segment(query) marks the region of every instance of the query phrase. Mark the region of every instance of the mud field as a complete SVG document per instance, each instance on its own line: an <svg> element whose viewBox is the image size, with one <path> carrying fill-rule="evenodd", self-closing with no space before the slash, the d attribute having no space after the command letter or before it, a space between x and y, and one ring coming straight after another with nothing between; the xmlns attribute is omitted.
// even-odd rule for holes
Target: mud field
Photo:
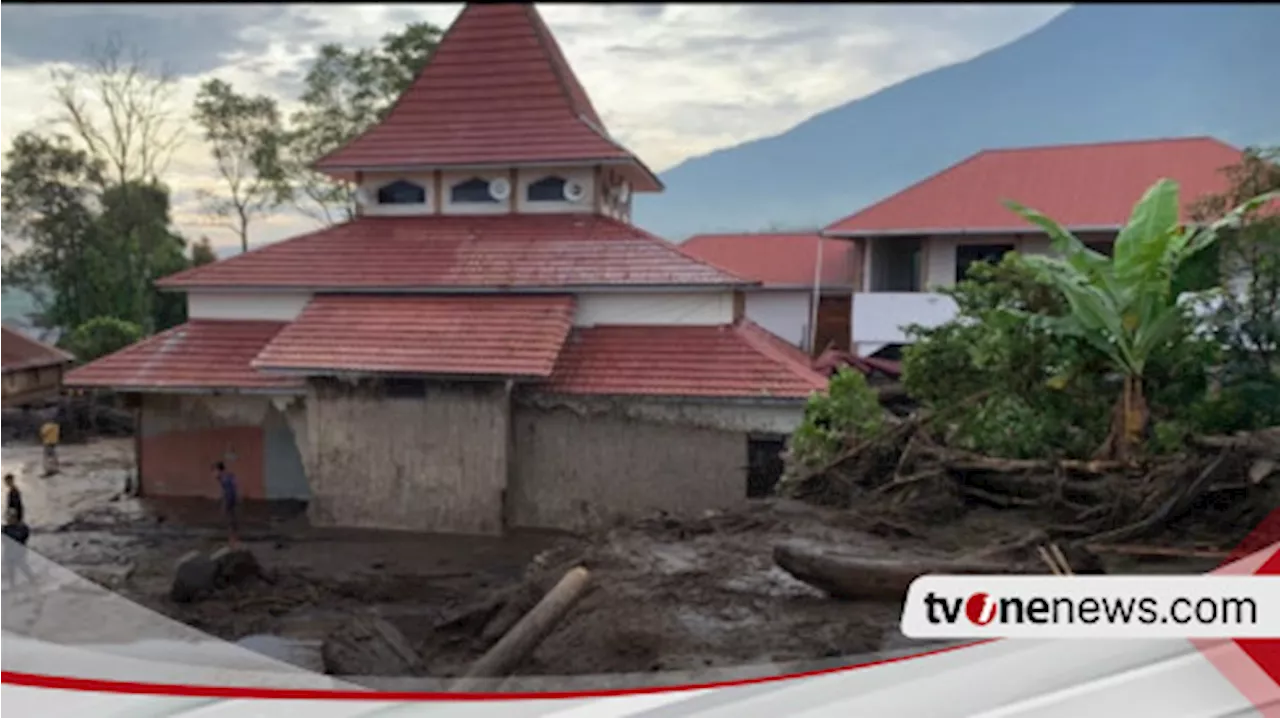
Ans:
<svg viewBox="0 0 1280 718"><path fill-rule="evenodd" d="M736 512L680 521L657 517L583 536L520 532L500 539L310 528L300 507L251 505L243 511L241 537L266 570L268 578L221 590L203 601L178 605L168 595L176 561L190 550L212 551L226 542L213 502L135 500L124 495L133 447L128 439L64 446L61 473L52 477L39 476L40 447L13 444L3 448L4 471L18 474L32 531L31 548L38 554L164 615L229 641L263 634L320 643L354 615L377 614L400 630L423 659L417 675L458 676L493 643L480 622L464 619L495 597L529 585L544 591L570 567L584 564L592 573L588 592L515 674L528 676L667 672L782 663L926 648L898 634L900 603L834 600L774 566L771 550L781 541L834 545L868 557L948 557L1002 543L1032 528L983 511L925 533L877 518L783 501L759 502ZM1216 561L1149 564L1144 570L1207 570ZM350 674L395 675L393 665L361 665Z"/></svg>

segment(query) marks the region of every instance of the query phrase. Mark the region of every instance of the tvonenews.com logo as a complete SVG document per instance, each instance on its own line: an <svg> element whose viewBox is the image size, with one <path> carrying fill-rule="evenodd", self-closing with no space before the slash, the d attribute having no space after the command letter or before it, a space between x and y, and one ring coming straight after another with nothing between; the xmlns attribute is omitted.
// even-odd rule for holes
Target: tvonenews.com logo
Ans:
<svg viewBox="0 0 1280 718"><path fill-rule="evenodd" d="M1089 576L1085 577L933 576L917 579L909 590L903 617L903 632L912 637L1068 637L1086 634L1117 638L1121 634L1139 637L1245 637L1255 635L1280 635L1280 582L1274 577Z"/></svg>
<svg viewBox="0 0 1280 718"><path fill-rule="evenodd" d="M1165 611L1161 611L1160 601L1152 597L1132 598L1085 597L1080 599L1064 597L1031 597L1009 596L997 598L986 592L975 592L964 598L948 598L930 592L924 596L928 620L932 623L956 623L962 616L976 626L986 626L996 622L1003 624L1044 624L1080 622L1087 625L1100 622L1177 623L1209 623L1223 621L1231 623L1254 623L1257 619L1257 607L1254 599L1230 597L1190 599L1183 597L1175 598Z"/></svg>

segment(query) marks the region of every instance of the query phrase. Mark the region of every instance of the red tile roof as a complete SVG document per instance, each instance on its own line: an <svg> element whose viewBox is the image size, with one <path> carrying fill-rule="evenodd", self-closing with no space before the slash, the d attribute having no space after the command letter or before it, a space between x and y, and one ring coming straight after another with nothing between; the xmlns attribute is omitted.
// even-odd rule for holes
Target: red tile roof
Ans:
<svg viewBox="0 0 1280 718"><path fill-rule="evenodd" d="M409 296L331 295L314 297L294 322L281 331L251 364L263 370L292 370L306 373L349 372L430 375L511 376L548 377L573 323L574 297L561 295L515 296Z"/></svg>
<svg viewBox="0 0 1280 718"><path fill-rule="evenodd" d="M422 166L456 166L571 161L618 161L632 167L637 191L661 189L659 181L628 150L611 138L538 11L530 4L479 4L467 4L445 35L430 61L381 123L317 162L315 167L325 171Z"/></svg>
<svg viewBox="0 0 1280 718"><path fill-rule="evenodd" d="M167 389L172 390L227 389L266 390L298 389L302 386L300 380L271 376L251 369L250 362L285 324L280 322L208 320L192 320L69 372L63 383L72 386L143 390Z"/></svg>
<svg viewBox="0 0 1280 718"><path fill-rule="evenodd" d="M575 330L567 341L550 381L542 388L553 393L635 396L676 396L680 397L801 399L826 388L827 380L809 366L808 356L747 320L731 326L600 326Z"/></svg>
<svg viewBox="0 0 1280 718"><path fill-rule="evenodd" d="M959 231L1020 231L1032 228L1001 203L1008 198L1038 210L1070 228L1112 228L1124 225L1134 204L1157 179L1170 178L1180 182L1184 211L1197 198L1224 191L1228 183L1221 170L1240 161L1242 152L1210 137L1055 146L984 151L827 227L824 233L858 235L895 234Z"/></svg>
<svg viewBox="0 0 1280 718"><path fill-rule="evenodd" d="M75 360L71 355L55 347L36 340L16 330L6 327L0 327L3 341L0 348L2 371L6 373L27 369L65 364Z"/></svg>
<svg viewBox="0 0 1280 718"><path fill-rule="evenodd" d="M675 245L622 222L600 216L561 214L547 215L365 217L168 276L156 284L164 288L221 287L302 287L320 289L391 289L395 290L541 288L612 286L737 285L751 283L692 258Z"/></svg>
<svg viewBox="0 0 1280 718"><path fill-rule="evenodd" d="M731 271L738 275L762 282L765 287L813 287L820 238L816 231L809 233L704 234L692 237L681 244L682 249L699 259ZM822 239L822 286L851 287L856 285L860 270L858 248L852 241L838 239Z"/></svg>

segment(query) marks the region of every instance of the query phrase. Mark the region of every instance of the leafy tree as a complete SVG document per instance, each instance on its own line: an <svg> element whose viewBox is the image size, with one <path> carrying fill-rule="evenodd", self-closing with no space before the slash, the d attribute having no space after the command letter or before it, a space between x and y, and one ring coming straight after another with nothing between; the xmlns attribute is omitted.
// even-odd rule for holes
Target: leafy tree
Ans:
<svg viewBox="0 0 1280 718"><path fill-rule="evenodd" d="M120 350L140 340L143 336L142 329L135 324L111 316L100 316L92 319L76 327L63 341L63 347L74 355L80 362L88 362Z"/></svg>
<svg viewBox="0 0 1280 718"><path fill-rule="evenodd" d="M103 165L63 136L48 138L27 131L16 137L6 154L1 194L6 235L14 241L7 248L4 265L4 281L30 293L35 299L44 325L73 327L103 312L110 299L102 288L123 282L111 254L99 241L97 221L97 192L102 182Z"/></svg>
<svg viewBox="0 0 1280 718"><path fill-rule="evenodd" d="M171 229L169 192L165 186L155 182L144 183L130 182L106 189L101 198L102 210L98 223L106 242L116 247L131 279L130 285L116 289L127 304L112 315L138 323L146 333L172 326L185 320L185 303L181 295L159 292L154 286L155 280L188 267L185 240Z"/></svg>
<svg viewBox="0 0 1280 718"><path fill-rule="evenodd" d="M323 45L305 77L300 109L293 114L283 164L293 188L296 207L309 216L329 225L354 217L355 201L353 188L310 169L312 163L364 132L385 116L399 96L408 88L434 52L443 32L438 26L426 22L409 24L402 32L386 34L376 49L349 50L338 44Z"/></svg>
<svg viewBox="0 0 1280 718"><path fill-rule="evenodd" d="M1218 244L1218 262L1230 289L1215 297L1212 326L1219 339L1231 352L1230 359L1250 367L1255 374L1274 373L1280 365L1280 212L1258 212L1244 217L1240 227L1222 231ZM1205 222L1223 214L1231 207L1264 193L1280 191L1280 147L1247 149L1240 164L1224 169L1230 184L1226 193L1202 198L1192 213L1197 221Z"/></svg>
<svg viewBox="0 0 1280 718"><path fill-rule="evenodd" d="M1217 260L1226 286L1206 303L1208 329L1225 352L1225 361L1217 378L1217 391L1198 408L1192 427L1202 431L1230 432L1280 424L1280 214L1273 211L1246 215L1240 227L1224 230L1216 246L1219 250ZM1202 223L1222 214L1226 209L1261 193L1280 191L1280 148L1247 148L1240 163L1224 170L1230 185L1224 193L1202 199L1195 208L1194 217Z"/></svg>
<svg viewBox="0 0 1280 718"><path fill-rule="evenodd" d="M270 210L288 200L291 194L280 157L284 132L275 100L267 96L247 96L236 93L232 86L222 80L212 79L202 85L195 101L194 120L203 130L223 184L222 194L205 193L209 213L227 222L240 239L242 251L248 251L250 224L253 218Z"/></svg>
<svg viewBox="0 0 1280 718"><path fill-rule="evenodd" d="M190 245L190 262L191 266L200 266L215 262L218 258L210 240L207 236L203 236L198 240Z"/></svg>
<svg viewBox="0 0 1280 718"><path fill-rule="evenodd" d="M1187 260L1215 242L1220 230L1240 223L1242 215L1272 199L1268 196L1255 197L1211 225L1196 228L1179 224L1178 184L1170 180L1161 180L1148 190L1134 208L1130 220L1117 236L1112 259L1090 249L1061 225L1037 211L1011 201L1008 207L1047 232L1059 256L1033 256L1025 259L1064 296L1070 310L1060 318L1028 313L1029 321L1056 334L1081 340L1100 354L1123 376L1123 391L1115 410L1113 423L1104 454L1123 459L1131 456L1149 425L1149 409L1143 385L1149 364L1185 327L1184 315L1174 285L1175 275Z"/></svg>
<svg viewBox="0 0 1280 718"><path fill-rule="evenodd" d="M187 263L183 239L170 231L168 190L158 184L130 182L120 186L103 182L102 163L64 137L45 138L29 132L18 136L8 151L2 189L6 233L14 238L5 258L4 279L36 297L44 325L73 328L99 316L116 317L146 328L169 326L183 317L181 297L158 296L151 284L158 276L183 269Z"/></svg>

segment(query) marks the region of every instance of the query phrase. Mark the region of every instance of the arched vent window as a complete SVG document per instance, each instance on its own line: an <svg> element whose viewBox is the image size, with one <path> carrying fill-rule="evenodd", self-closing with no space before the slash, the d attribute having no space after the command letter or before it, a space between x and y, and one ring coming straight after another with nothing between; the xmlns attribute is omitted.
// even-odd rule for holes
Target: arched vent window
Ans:
<svg viewBox="0 0 1280 718"><path fill-rule="evenodd" d="M565 178L557 176L548 176L528 185L526 193L526 200L532 202L565 202L565 186L567 182Z"/></svg>
<svg viewBox="0 0 1280 718"><path fill-rule="evenodd" d="M452 203L494 203L500 201L492 196L489 182L481 178L476 177L454 185L450 188L450 199Z"/></svg>
<svg viewBox="0 0 1280 718"><path fill-rule="evenodd" d="M426 204L426 191L421 185L405 180L398 180L378 188L377 201L379 205L397 205Z"/></svg>

